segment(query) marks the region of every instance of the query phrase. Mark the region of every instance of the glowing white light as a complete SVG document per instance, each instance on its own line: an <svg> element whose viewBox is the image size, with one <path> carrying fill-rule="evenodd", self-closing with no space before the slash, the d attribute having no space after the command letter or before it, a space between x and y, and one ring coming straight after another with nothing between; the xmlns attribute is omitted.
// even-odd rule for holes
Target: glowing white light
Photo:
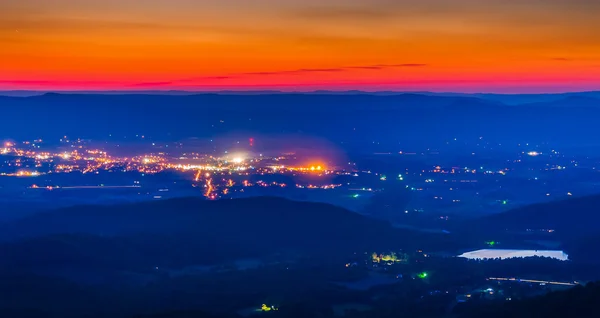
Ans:
<svg viewBox="0 0 600 318"><path fill-rule="evenodd" d="M568 255L562 251L556 250L519 250L497 249L481 249L483 250L478 250L461 254L457 257L461 257L471 259L494 259L498 258L502 259L517 258L531 257L535 256L553 258L559 260L564 261L568 260Z"/></svg>
<svg viewBox="0 0 600 318"><path fill-rule="evenodd" d="M234 158L232 160L233 162L238 164L243 162L243 158L239 157Z"/></svg>

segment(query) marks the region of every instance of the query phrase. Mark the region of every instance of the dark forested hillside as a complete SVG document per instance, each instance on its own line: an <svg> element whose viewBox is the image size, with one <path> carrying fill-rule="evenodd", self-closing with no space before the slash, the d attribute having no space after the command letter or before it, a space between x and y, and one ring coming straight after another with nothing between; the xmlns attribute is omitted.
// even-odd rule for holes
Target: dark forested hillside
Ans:
<svg viewBox="0 0 600 318"><path fill-rule="evenodd" d="M589 285L576 287L566 291L550 293L544 296L534 298L508 302L500 305L487 304L473 308L469 308L461 317L470 318L488 317L489 318L503 317L526 318L535 317L558 318L568 317L589 318L600 316L600 283L589 283Z"/></svg>
<svg viewBox="0 0 600 318"><path fill-rule="evenodd" d="M559 237L564 240L571 240L579 237L583 237L596 234L600 232L600 196L596 195L553 202L536 204L522 207L502 213L488 216L467 223L465 227L474 231L503 231L524 232L528 230L532 230L536 231L541 229L552 230Z"/></svg>
<svg viewBox="0 0 600 318"><path fill-rule="evenodd" d="M39 214L1 225L2 236L7 242L0 245L3 255L11 256L0 260L0 264L24 266L48 262L62 264L80 263L86 266L100 265L121 268L155 265L182 266L189 264L216 263L237 258L268 255L291 250L303 254L326 254L335 251L351 252L400 243L410 245L417 238L426 235L395 229L385 221L374 220L334 206L319 203L297 202L275 198L254 198L233 200L207 201L201 199L185 198L162 201L110 206L79 206ZM436 243L434 236L417 244Z"/></svg>

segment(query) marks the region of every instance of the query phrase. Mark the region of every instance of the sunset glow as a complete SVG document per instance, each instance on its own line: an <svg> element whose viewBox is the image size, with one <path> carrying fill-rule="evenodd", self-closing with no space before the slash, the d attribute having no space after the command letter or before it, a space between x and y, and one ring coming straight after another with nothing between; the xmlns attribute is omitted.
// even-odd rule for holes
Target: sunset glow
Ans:
<svg viewBox="0 0 600 318"><path fill-rule="evenodd" d="M416 1L364 0L303 0L199 0L100 0L21 0L0 2L0 90L188 90L192 91L277 89L286 91L333 90L360 90L539 92L591 90L600 88L600 43L598 39L600 2L583 0L525 0L521 1L431 0Z"/></svg>

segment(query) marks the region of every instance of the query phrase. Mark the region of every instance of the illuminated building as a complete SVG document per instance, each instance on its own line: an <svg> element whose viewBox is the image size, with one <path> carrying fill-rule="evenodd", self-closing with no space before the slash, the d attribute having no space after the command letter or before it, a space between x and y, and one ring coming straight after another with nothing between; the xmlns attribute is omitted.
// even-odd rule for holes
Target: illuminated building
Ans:
<svg viewBox="0 0 600 318"><path fill-rule="evenodd" d="M262 304L261 309L261 311L266 312L274 310L274 311L278 310L278 308L274 306L267 306L266 304Z"/></svg>
<svg viewBox="0 0 600 318"><path fill-rule="evenodd" d="M408 258L406 254L402 254L398 255L397 253L393 252L392 252L388 254L384 254L372 253L371 258L373 263L385 263L389 265L393 264L394 263L405 262L409 259Z"/></svg>

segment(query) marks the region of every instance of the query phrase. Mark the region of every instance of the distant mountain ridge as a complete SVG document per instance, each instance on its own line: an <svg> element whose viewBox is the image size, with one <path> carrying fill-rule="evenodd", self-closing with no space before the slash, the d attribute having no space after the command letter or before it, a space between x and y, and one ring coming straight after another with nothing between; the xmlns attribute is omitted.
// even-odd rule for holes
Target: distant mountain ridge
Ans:
<svg viewBox="0 0 600 318"><path fill-rule="evenodd" d="M10 96L25 97L43 95L47 93L87 95L87 94L96 95L100 94L107 95L123 95L128 94L151 95L194 95L211 94L234 95L252 95L275 94L303 94L310 95L314 94L337 95L374 95L383 96L409 94L416 94L432 96L454 96L471 97L495 101L511 105L552 101L574 96L593 97L600 98L600 91L588 91L556 93L508 93L504 94L498 93L471 93L449 92L409 91L370 91L354 90L342 91L326 90L304 91L256 90L235 90L201 91L165 90L113 90L101 91L93 90L87 91L83 90L75 91L50 91L28 90L11 90L9 91L0 91L0 96Z"/></svg>
<svg viewBox="0 0 600 318"><path fill-rule="evenodd" d="M600 107L600 93L598 96L590 95L566 95L562 98L545 102L530 103L521 105L521 106L530 107L567 107L570 105L576 105L579 107Z"/></svg>
<svg viewBox="0 0 600 318"><path fill-rule="evenodd" d="M600 107L589 107L595 98L589 97L549 102L546 106L539 104L534 105L508 106L500 102L469 96L455 96L412 94L379 95L367 94L292 94L276 93L248 95L228 94L161 95L144 94L65 94L49 93L44 95L27 97L0 97L0 113L11 120L4 122L0 138L30 139L68 136L104 140L108 135L123 136L145 135L157 140L179 140L192 137L209 139L227 134L241 133L248 137L252 135L299 135L316 136L347 147L364 148L364 142L394 145L408 143L421 144L444 143L450 138L502 138L506 142L522 143L524 134L530 140L550 140L572 143L574 139L589 142L599 131L595 118L600 117Z"/></svg>

